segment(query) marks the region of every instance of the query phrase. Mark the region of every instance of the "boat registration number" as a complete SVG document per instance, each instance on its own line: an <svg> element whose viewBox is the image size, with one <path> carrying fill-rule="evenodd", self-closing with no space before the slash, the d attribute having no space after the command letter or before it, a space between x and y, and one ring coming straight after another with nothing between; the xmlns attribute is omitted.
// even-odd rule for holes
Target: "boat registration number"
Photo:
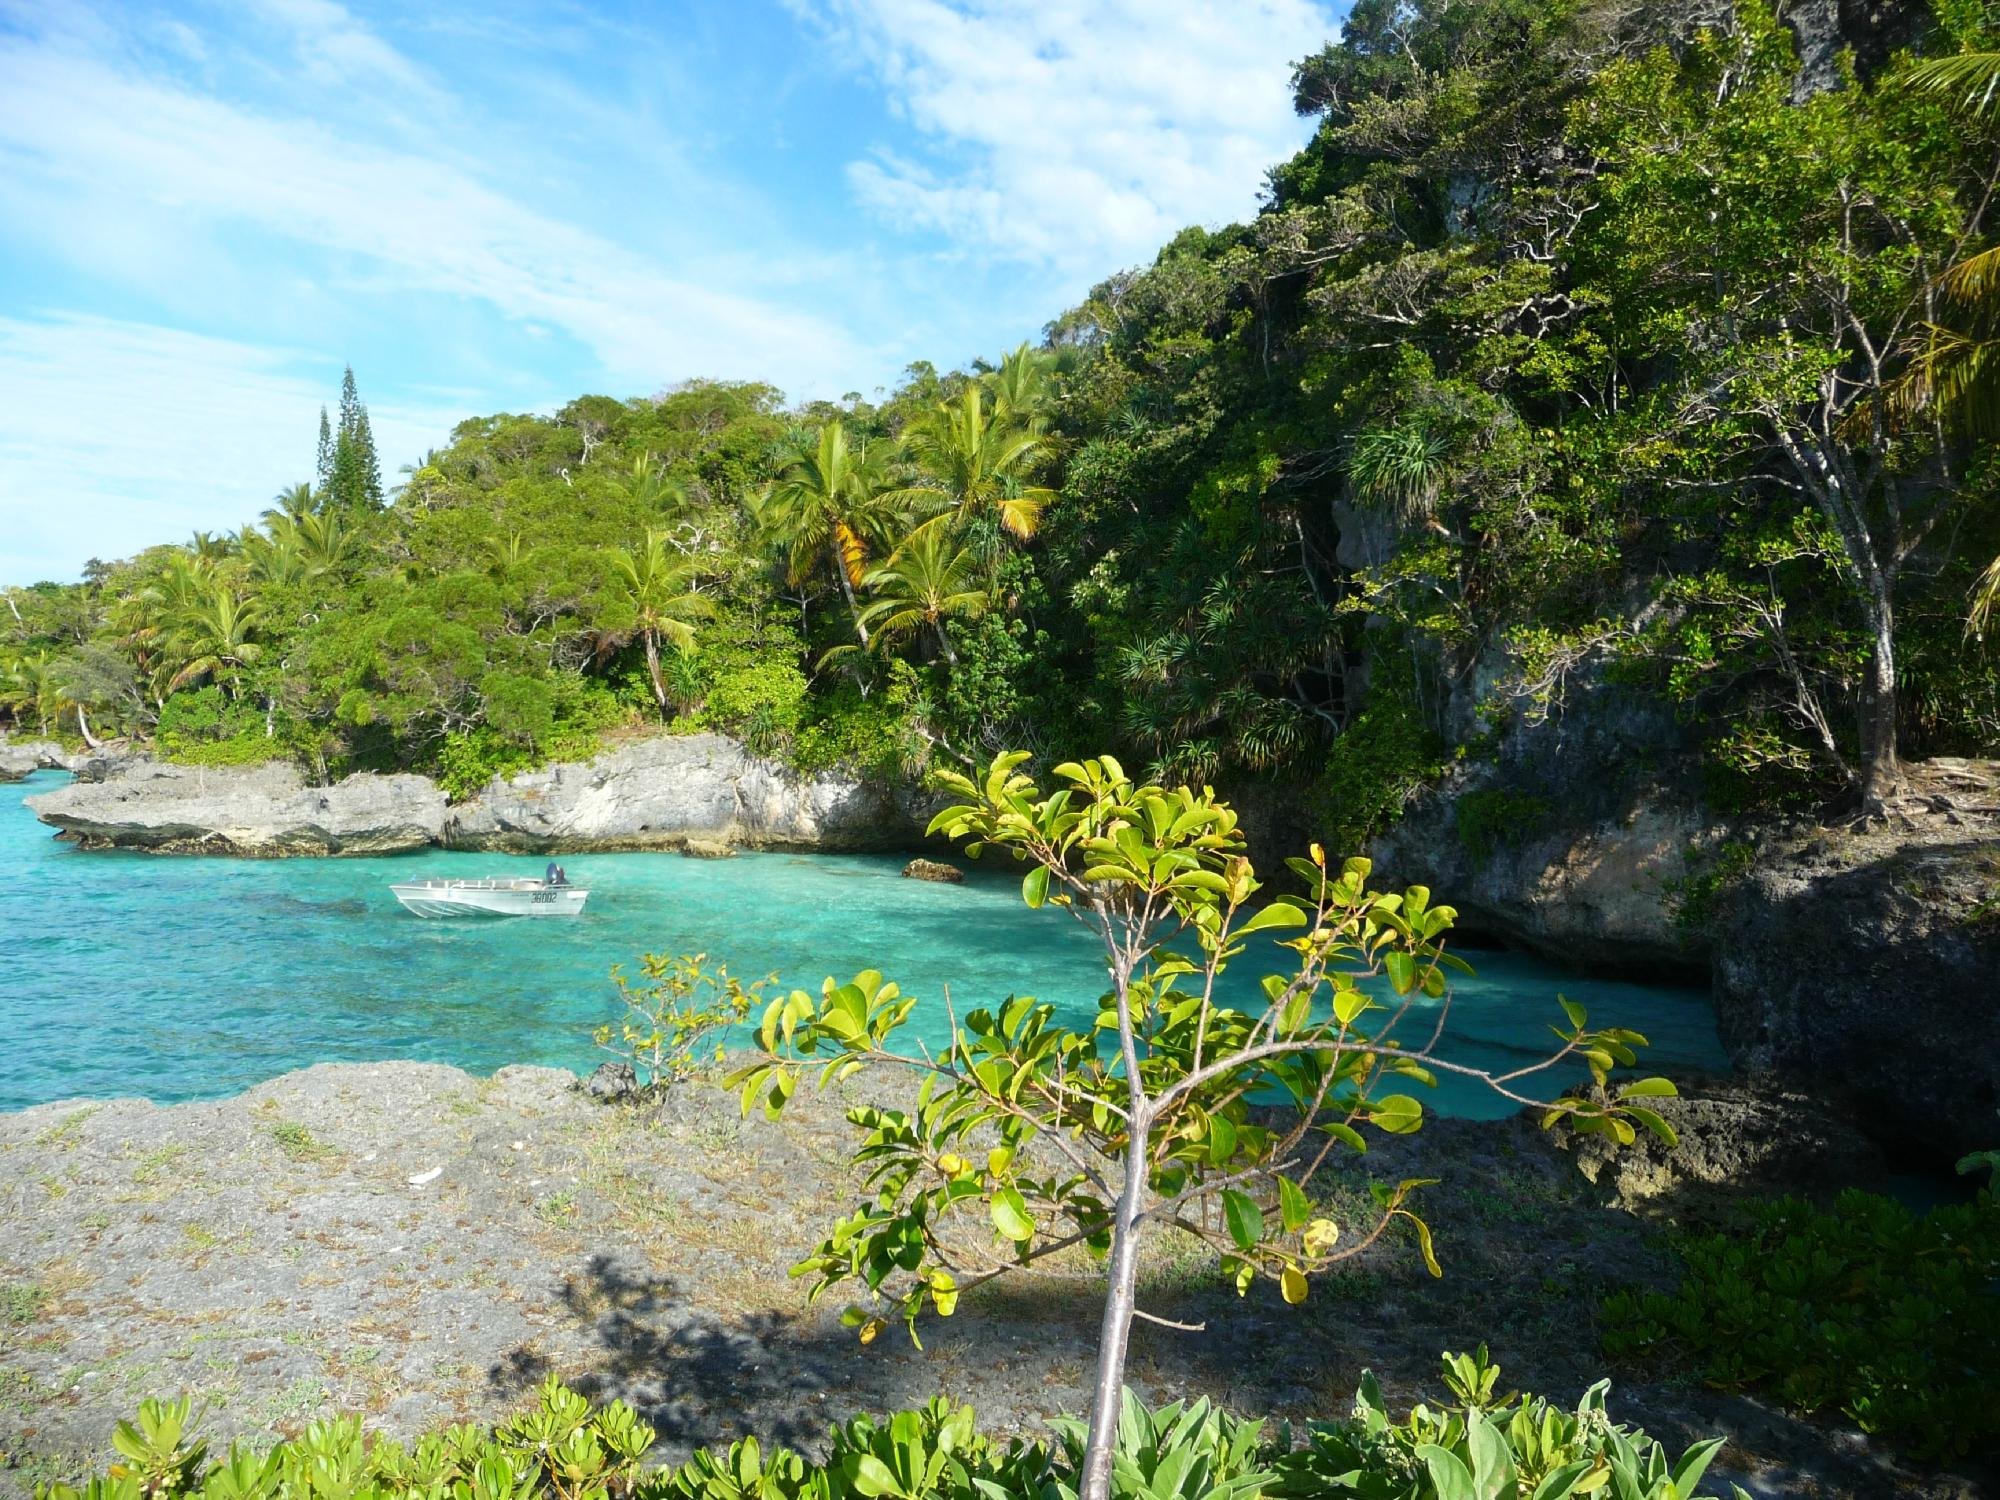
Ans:
<svg viewBox="0 0 2000 1500"><path fill-rule="evenodd" d="M558 892L551 890L533 892L533 904L554 904L558 898Z"/></svg>

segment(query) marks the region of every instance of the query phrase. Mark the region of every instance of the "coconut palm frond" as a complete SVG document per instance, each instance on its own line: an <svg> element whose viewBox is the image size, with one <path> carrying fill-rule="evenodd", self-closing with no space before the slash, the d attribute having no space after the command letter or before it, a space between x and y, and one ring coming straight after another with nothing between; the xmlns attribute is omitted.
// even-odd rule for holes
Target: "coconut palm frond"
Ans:
<svg viewBox="0 0 2000 1500"><path fill-rule="evenodd" d="M1917 63L1902 75L1901 86L1912 93L1944 96L1975 114L1982 114L2000 105L2000 52L1969 52Z"/></svg>

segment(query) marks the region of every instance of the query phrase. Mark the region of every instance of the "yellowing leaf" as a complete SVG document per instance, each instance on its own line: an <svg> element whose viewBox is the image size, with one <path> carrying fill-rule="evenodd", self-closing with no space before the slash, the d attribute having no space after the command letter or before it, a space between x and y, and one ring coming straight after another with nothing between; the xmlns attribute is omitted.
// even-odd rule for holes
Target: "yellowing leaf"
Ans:
<svg viewBox="0 0 2000 1500"><path fill-rule="evenodd" d="M1303 1247L1308 1255L1318 1257L1331 1251L1338 1242L1340 1232L1337 1224L1329 1218L1316 1218L1307 1225L1303 1238Z"/></svg>
<svg viewBox="0 0 2000 1500"><path fill-rule="evenodd" d="M1303 1273L1293 1267L1286 1267L1281 1274L1281 1290L1284 1300L1289 1304L1296 1305L1301 1303L1306 1299L1308 1292L1307 1280Z"/></svg>

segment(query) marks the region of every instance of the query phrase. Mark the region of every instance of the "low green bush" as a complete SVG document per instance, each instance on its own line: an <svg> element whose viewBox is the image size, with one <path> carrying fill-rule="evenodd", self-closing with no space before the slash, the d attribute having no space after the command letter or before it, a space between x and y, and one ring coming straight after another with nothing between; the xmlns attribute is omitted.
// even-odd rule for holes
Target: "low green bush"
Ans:
<svg viewBox="0 0 2000 1500"><path fill-rule="evenodd" d="M1798 1412L1835 1411L1924 1457L1950 1456L2000 1445L2000 1205L1988 1189L1972 1202L1916 1214L1891 1198L1850 1190L1827 1212L1798 1199L1782 1199L1753 1211L1747 1233L1681 1236L1674 1247L1686 1270L1675 1293L1616 1293L1604 1303L1603 1348L1616 1359L1679 1357L1711 1386L1770 1391Z"/></svg>
<svg viewBox="0 0 2000 1500"><path fill-rule="evenodd" d="M1547 825L1552 810L1544 798L1502 789L1490 789L1466 793L1457 799L1454 809L1455 827L1462 844L1476 865L1482 865L1501 849L1518 843Z"/></svg>
<svg viewBox="0 0 2000 1500"><path fill-rule="evenodd" d="M597 1408L551 1376L530 1411L494 1429L456 1425L407 1443L365 1436L357 1416L313 1423L302 1436L261 1451L239 1443L217 1458L193 1432L191 1401L149 1401L113 1435L117 1462L79 1486L52 1484L37 1492L45 1500L619 1500L1073 1500L1086 1437L1082 1421L1057 1419L1051 1439L995 1441L978 1433L972 1408L941 1399L883 1420L861 1415L831 1429L823 1460L741 1439L725 1449L703 1449L679 1467L644 1468L655 1431L623 1402ZM1232 1416L1204 1400L1151 1408L1127 1391L1121 1411L1112 1478L1114 1500L1301 1500L1327 1495L1373 1500L1558 1500L1600 1493L1621 1500L1691 1500L1721 1440L1699 1442L1675 1463L1645 1434L1610 1421L1600 1381L1571 1412L1532 1396L1493 1398L1500 1372L1479 1353L1446 1357L1446 1381L1458 1404L1438 1411L1419 1404L1401 1423L1390 1419L1373 1376L1364 1376L1349 1418L1296 1430Z"/></svg>
<svg viewBox="0 0 2000 1500"><path fill-rule="evenodd" d="M289 756L293 747L283 736L268 731L264 712L256 703L227 699L220 688L212 684L196 689L184 689L169 695L161 709L155 731L156 745L166 760L182 764L212 766L256 764Z"/></svg>

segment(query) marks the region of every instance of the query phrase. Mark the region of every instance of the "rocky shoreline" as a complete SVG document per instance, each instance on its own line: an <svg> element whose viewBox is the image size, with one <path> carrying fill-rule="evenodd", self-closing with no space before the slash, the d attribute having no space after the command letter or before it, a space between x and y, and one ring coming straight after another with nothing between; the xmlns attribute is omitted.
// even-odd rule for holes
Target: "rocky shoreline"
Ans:
<svg viewBox="0 0 2000 1500"><path fill-rule="evenodd" d="M1707 817L1675 764L1641 752L1670 728L1646 705L1604 688L1589 712L1524 727L1506 740L1502 760L1459 769L1372 849L1382 881L1426 884L1461 910L1461 928L1583 967L1660 975L1710 975L1720 1030L1735 1065L1846 1108L1899 1157L1925 1170L2000 1141L2000 766L1958 761L1911 768L1940 811L1863 832L1798 824L1729 824ZM314 788L289 764L204 769L135 758L68 757L55 745L0 746L0 766L68 764L73 783L24 800L39 818L82 847L265 857L387 854L436 847L529 853L664 849L715 857L739 847L813 851L918 850L931 803L924 793L835 771L803 776L722 736L706 734L630 740L584 763L564 763L494 781L457 804L424 776L362 773ZM1750 866L1709 889L1693 922L1674 913L1700 882L1704 859L1726 846L1750 852ZM1299 830L1252 797L1245 820L1266 868Z"/></svg>
<svg viewBox="0 0 2000 1500"><path fill-rule="evenodd" d="M429 777L361 772L326 787L311 786L297 767L280 761L245 767L189 767L138 757L81 760L72 784L25 799L36 816L82 847L268 858L389 854L438 847L530 853L686 848L699 845L810 850L902 849L921 844L925 811L919 794L840 772L801 775L720 735L700 734L632 740L583 763L562 763L490 782L471 798L453 804Z"/></svg>
<svg viewBox="0 0 2000 1500"><path fill-rule="evenodd" d="M897 1335L863 1348L838 1323L840 1298L810 1309L786 1269L851 1199L844 1105L881 1094L804 1095L774 1124L701 1080L639 1105L600 1105L561 1070L509 1067L485 1079L435 1064L318 1065L229 1098L161 1107L136 1099L55 1102L0 1118L0 1496L26 1497L36 1483L79 1473L143 1396L201 1392L209 1437L288 1435L339 1410L394 1433L511 1412L549 1371L600 1397L632 1400L661 1432L661 1458L745 1434L811 1447L836 1417L921 1403L938 1392L972 1402L993 1430L1028 1429L1085 1403L1094 1328L1087 1290L995 1286L928 1328L921 1352ZM1431 1121L1416 1137L1384 1139L1325 1187L1331 1203L1365 1203L1365 1178L1443 1177L1425 1199L1447 1275L1433 1282L1408 1243L1383 1243L1295 1310L1260 1289L1241 1301L1182 1246L1160 1240L1145 1272L1146 1305L1209 1331L1135 1330L1133 1381L1155 1399L1206 1392L1241 1410L1299 1417L1343 1410L1362 1368L1375 1369L1396 1405L1436 1393L1437 1352L1487 1341L1513 1384L1572 1400L1600 1372L1614 1375L1613 1410L1672 1443L1728 1432L1722 1467L1764 1495L1976 1494L1966 1478L1910 1470L1860 1437L1644 1371L1606 1371L1591 1332L1597 1301L1610 1288L1672 1274L1654 1226L1725 1211L1736 1195L1868 1178L1868 1147L1839 1119L1726 1086L1672 1105L1686 1143L1671 1161L1571 1162L1532 1121Z"/></svg>

